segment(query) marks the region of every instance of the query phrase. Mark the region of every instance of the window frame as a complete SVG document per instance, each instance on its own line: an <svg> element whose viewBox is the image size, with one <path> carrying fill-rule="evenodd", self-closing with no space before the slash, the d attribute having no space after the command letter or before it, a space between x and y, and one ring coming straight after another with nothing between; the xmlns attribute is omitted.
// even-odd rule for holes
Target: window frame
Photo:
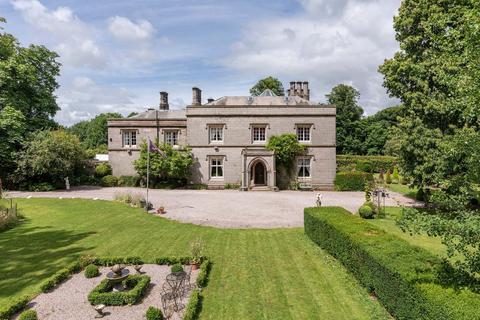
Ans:
<svg viewBox="0 0 480 320"><path fill-rule="evenodd" d="M225 175L224 164L225 159L222 157L214 156L216 157L210 157L209 160L209 175L210 179L217 180L223 180ZM213 169L216 168L216 175L213 175ZM218 175L219 168L221 168L221 176ZM217 162L214 166L213 161Z"/></svg>
<svg viewBox="0 0 480 320"><path fill-rule="evenodd" d="M300 180L308 180L312 178L312 169L311 171L312 166L311 164L312 158L310 157L298 157L297 160L297 171L296 169L297 179ZM308 161L308 162L307 166L304 162L301 166L300 162ZM305 173L307 167L308 169L308 176L305 176ZM302 170L303 174L304 175L300 175L300 170Z"/></svg>
<svg viewBox="0 0 480 320"><path fill-rule="evenodd" d="M224 125L217 125L213 124L208 126L208 135L209 143L212 144L220 144L224 142ZM220 132L221 138L221 140L213 140L212 137L212 130L215 130L218 136L218 132Z"/></svg>
<svg viewBox="0 0 480 320"><path fill-rule="evenodd" d="M312 125L310 124L297 124L295 130L296 128L296 131L297 141L301 143L307 143L311 142L312 136ZM308 140L302 139L302 140L300 139L299 130L303 130L302 134L303 132L302 138L306 137L305 136L305 130L308 129Z"/></svg>
<svg viewBox="0 0 480 320"><path fill-rule="evenodd" d="M121 129L122 141L122 147L125 148L135 148L137 147L138 137L138 130L127 129L123 129L122 131ZM133 144L133 141L135 141L135 144Z"/></svg>
<svg viewBox="0 0 480 320"><path fill-rule="evenodd" d="M164 130L164 143L172 146L179 145L178 143L179 141L180 130ZM174 142L173 140L172 143L168 142L167 136L171 135L174 134L175 134L176 138L175 136Z"/></svg>
<svg viewBox="0 0 480 320"><path fill-rule="evenodd" d="M251 128L251 140L253 144L259 144L266 143L267 139L267 125L252 125ZM257 129L262 129L263 131L263 140L255 140L255 130ZM261 135L260 132L259 135Z"/></svg>

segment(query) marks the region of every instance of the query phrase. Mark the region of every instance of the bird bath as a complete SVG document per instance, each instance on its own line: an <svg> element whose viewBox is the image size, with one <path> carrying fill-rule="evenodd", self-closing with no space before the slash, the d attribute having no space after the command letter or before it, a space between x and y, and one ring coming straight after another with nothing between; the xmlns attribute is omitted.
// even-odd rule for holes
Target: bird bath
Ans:
<svg viewBox="0 0 480 320"><path fill-rule="evenodd" d="M124 280L129 276L130 271L124 267L126 266L120 265L116 265L111 268L112 271L107 273L106 277L113 286L113 290L116 291L122 291L125 289L124 288L121 283Z"/></svg>

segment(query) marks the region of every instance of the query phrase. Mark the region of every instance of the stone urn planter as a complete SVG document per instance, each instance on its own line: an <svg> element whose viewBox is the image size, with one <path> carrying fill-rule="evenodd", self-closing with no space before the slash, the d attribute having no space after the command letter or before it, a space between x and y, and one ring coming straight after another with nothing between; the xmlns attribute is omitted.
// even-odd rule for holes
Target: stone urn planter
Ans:
<svg viewBox="0 0 480 320"><path fill-rule="evenodd" d="M157 209L157 213L160 214L165 214L166 212L164 207L162 206L161 206Z"/></svg>
<svg viewBox="0 0 480 320"><path fill-rule="evenodd" d="M192 272L194 270L198 270L200 267L200 262L196 261L191 261L190 264L192 268Z"/></svg>

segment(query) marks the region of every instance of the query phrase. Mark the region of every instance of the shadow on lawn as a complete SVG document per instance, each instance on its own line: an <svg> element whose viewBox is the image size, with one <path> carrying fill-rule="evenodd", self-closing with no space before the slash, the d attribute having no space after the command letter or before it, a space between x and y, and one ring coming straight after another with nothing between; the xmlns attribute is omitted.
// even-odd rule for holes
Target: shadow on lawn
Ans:
<svg viewBox="0 0 480 320"><path fill-rule="evenodd" d="M96 233L92 232L84 232L80 233L72 231L54 229L50 227L28 227L24 225L4 233L0 234L0 298L7 298L15 294L22 289L39 283L79 257L82 253L93 248L83 247L76 244L78 241Z"/></svg>

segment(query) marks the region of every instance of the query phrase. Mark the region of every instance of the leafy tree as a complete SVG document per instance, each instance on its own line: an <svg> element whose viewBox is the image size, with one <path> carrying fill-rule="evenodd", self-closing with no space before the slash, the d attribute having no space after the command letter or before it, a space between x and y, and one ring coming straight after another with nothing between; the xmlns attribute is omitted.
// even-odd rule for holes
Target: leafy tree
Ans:
<svg viewBox="0 0 480 320"><path fill-rule="evenodd" d="M79 140L77 137L64 131L36 131L25 144L25 148L18 153L18 157L17 168L15 174L16 181L21 184L48 183L56 185L63 185L65 177L70 177L71 181L76 174L80 173L84 156L84 152Z"/></svg>
<svg viewBox="0 0 480 320"><path fill-rule="evenodd" d="M191 171L190 170L191 166L193 165L194 159L190 149L186 148L178 151L168 144L163 144L158 147L163 151L165 155L153 152L150 152L150 178L152 182L169 181L181 181L182 183L186 183ZM134 167L140 176L146 178L147 174L147 161L148 157L147 150L147 143L143 142L141 146L140 157L139 159L134 161Z"/></svg>
<svg viewBox="0 0 480 320"><path fill-rule="evenodd" d="M342 154L348 151L348 146L352 144L352 137L350 137L351 132L355 130L360 119L363 113L363 109L358 105L358 101L360 94L356 89L351 86L343 84L341 84L334 87L330 93L326 95L329 104L335 105L337 109L337 116L336 120L337 132L337 153Z"/></svg>
<svg viewBox="0 0 480 320"><path fill-rule="evenodd" d="M281 82L276 78L270 76L268 77L258 81L250 90L250 94L253 96L259 96L264 90L269 89L273 91L277 96L283 96L285 95L284 88Z"/></svg>
<svg viewBox="0 0 480 320"><path fill-rule="evenodd" d="M55 127L56 125L52 118L59 109L54 92L59 87L56 78L60 72L60 63L56 61L59 56L54 52L49 50L43 46L31 45L28 47L22 47L14 36L6 33L0 33L0 111L8 106L13 108L22 112L26 119L27 125L30 130ZM3 18L0 23L5 21Z"/></svg>
<svg viewBox="0 0 480 320"><path fill-rule="evenodd" d="M396 148L399 156L402 173L421 189L427 189L432 186L436 187L435 192L427 193L427 200L435 205L427 214L413 209L407 211L402 222L405 229L416 231L423 230L432 235L438 235L447 246L451 258L457 253L465 258L455 265L474 277L480 274L480 222L478 209L471 206L479 182L478 170L480 159L479 145L480 107L480 63L478 22L480 18L480 11L476 0L431 1L425 0L404 0L400 8L399 14L394 21L394 26L401 50L379 68L384 77L384 85L392 96L399 97L407 110L395 134L399 142Z"/></svg>
<svg viewBox="0 0 480 320"><path fill-rule="evenodd" d="M26 128L26 122L25 118L21 112L11 107L7 106L2 110L0 110L0 179L6 180L7 175L12 173L15 167L15 152L20 148Z"/></svg>
<svg viewBox="0 0 480 320"><path fill-rule="evenodd" d="M118 113L103 113L98 115L94 118L90 120L82 121L74 125L67 130L77 136L78 136L81 141L87 149L94 149L101 146L108 144L108 135L107 120L111 118L122 118L122 115Z"/></svg>

